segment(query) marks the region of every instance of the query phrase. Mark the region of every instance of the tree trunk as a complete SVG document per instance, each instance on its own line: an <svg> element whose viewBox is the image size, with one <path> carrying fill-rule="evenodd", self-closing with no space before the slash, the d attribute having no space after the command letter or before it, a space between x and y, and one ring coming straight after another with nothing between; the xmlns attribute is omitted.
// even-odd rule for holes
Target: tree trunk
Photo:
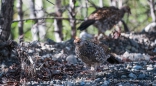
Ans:
<svg viewBox="0 0 156 86"><path fill-rule="evenodd" d="M36 19L35 22L35 23L31 29L32 37L33 37L33 41L37 41L40 40L41 41L45 41L46 29L45 20L38 20ZM30 18L36 18L40 18L44 17L44 11L42 10L43 8L43 4L42 0L38 0L34 1L35 0L30 0L31 4L30 2Z"/></svg>
<svg viewBox="0 0 156 86"><path fill-rule="evenodd" d="M75 10L75 6L76 0L70 0L69 7L69 15L71 28L71 37L74 38L75 38L76 34L76 22L75 17L76 15Z"/></svg>
<svg viewBox="0 0 156 86"><path fill-rule="evenodd" d="M0 40L2 40L7 41L10 35L11 30L11 26L13 15L13 6L14 0L1 0L1 6L0 21Z"/></svg>
<svg viewBox="0 0 156 86"><path fill-rule="evenodd" d="M62 19L54 19L54 33L56 41L57 42L61 42L63 40L62 27ZM62 13L60 9L61 7L61 1L63 0L56 0L55 13L56 15L54 16L58 17L62 17Z"/></svg>
<svg viewBox="0 0 156 86"><path fill-rule="evenodd" d="M99 0L99 6L102 7L103 7L103 0Z"/></svg>
<svg viewBox="0 0 156 86"><path fill-rule="evenodd" d="M115 6L116 8L117 2L116 4L116 0L110 0L110 6Z"/></svg>
<svg viewBox="0 0 156 86"><path fill-rule="evenodd" d="M30 18L36 18L35 7L35 0L29 0L29 4L30 12ZM35 23L37 23L37 20L35 20Z"/></svg>
<svg viewBox="0 0 156 86"><path fill-rule="evenodd" d="M36 23L32 26L31 30L33 41L38 41L39 36L38 38L38 32L39 34L38 28L36 24L38 21L37 19L33 21ZM30 12L30 18L36 18L35 7L35 0L29 0L29 4Z"/></svg>
<svg viewBox="0 0 156 86"><path fill-rule="evenodd" d="M123 0L118 0L118 8L120 9L123 5Z"/></svg>
<svg viewBox="0 0 156 86"><path fill-rule="evenodd" d="M38 20L37 24L38 26L37 27L39 28L37 28L39 32L39 40L41 41L45 41L46 39L45 35L46 37L46 29L45 20ZM44 16L43 5L43 1L41 0L36 0L35 4L36 16L38 18L43 18Z"/></svg>
<svg viewBox="0 0 156 86"><path fill-rule="evenodd" d="M23 12L22 8L23 4L22 0L17 0L17 6L18 16L18 20L23 20ZM19 21L18 24L19 33L18 31L19 34L19 43L24 41L23 27L23 21Z"/></svg>
<svg viewBox="0 0 156 86"><path fill-rule="evenodd" d="M156 22L155 7L155 5L154 0L148 0L148 3L150 7L150 10L153 23L154 22Z"/></svg>

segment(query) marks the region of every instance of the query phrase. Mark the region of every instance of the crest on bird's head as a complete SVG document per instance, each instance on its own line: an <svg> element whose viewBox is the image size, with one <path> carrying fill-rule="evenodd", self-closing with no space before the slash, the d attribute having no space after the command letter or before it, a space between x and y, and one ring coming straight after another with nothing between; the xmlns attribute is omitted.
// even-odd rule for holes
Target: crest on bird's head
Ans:
<svg viewBox="0 0 156 86"><path fill-rule="evenodd" d="M74 43L76 43L80 42L81 39L80 38L76 36L74 40Z"/></svg>
<svg viewBox="0 0 156 86"><path fill-rule="evenodd" d="M84 45L85 43L86 42L80 39L82 38L76 37L75 36L74 44L80 47Z"/></svg>

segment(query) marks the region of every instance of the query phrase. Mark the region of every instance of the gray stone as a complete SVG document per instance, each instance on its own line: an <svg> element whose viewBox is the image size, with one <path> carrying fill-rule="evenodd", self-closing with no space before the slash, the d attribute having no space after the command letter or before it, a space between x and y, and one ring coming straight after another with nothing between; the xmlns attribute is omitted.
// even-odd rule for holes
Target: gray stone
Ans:
<svg viewBox="0 0 156 86"><path fill-rule="evenodd" d="M126 45L126 49L130 50L132 48L129 44L127 47Z"/></svg>
<svg viewBox="0 0 156 86"><path fill-rule="evenodd" d="M126 75L122 75L121 78L127 78L127 76Z"/></svg>
<svg viewBox="0 0 156 86"><path fill-rule="evenodd" d="M133 47L130 49L134 52L139 52L137 51L139 50L134 47Z"/></svg>
<svg viewBox="0 0 156 86"><path fill-rule="evenodd" d="M138 65L134 65L136 66L133 66L133 69L139 70L142 69L142 66Z"/></svg>
<svg viewBox="0 0 156 86"><path fill-rule="evenodd" d="M138 78L140 79L144 79L145 78L145 74L139 74Z"/></svg>
<svg viewBox="0 0 156 86"><path fill-rule="evenodd" d="M69 55L66 59L67 62L71 64L77 64L77 59L75 55Z"/></svg>
<svg viewBox="0 0 156 86"><path fill-rule="evenodd" d="M34 50L30 49L29 48L28 53L34 53Z"/></svg>
<svg viewBox="0 0 156 86"><path fill-rule="evenodd" d="M148 72L149 71L153 70L153 68L151 67L147 67Z"/></svg>
<svg viewBox="0 0 156 86"><path fill-rule="evenodd" d="M131 39L130 40L131 43L134 47L139 48L139 46L137 42Z"/></svg>
<svg viewBox="0 0 156 86"><path fill-rule="evenodd" d="M136 79L137 77L134 73L130 73L128 76L131 78Z"/></svg>

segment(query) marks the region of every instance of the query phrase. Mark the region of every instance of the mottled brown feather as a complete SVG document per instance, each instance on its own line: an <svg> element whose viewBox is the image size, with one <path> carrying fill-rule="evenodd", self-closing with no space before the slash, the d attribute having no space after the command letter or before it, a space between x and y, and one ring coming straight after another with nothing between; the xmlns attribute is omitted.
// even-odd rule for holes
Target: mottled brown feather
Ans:
<svg viewBox="0 0 156 86"><path fill-rule="evenodd" d="M109 29L110 29L122 19L125 13L131 13L130 10L131 9L127 6L124 6L120 9L119 9L115 7L111 6L112 7L105 7L96 9L94 12L92 12L88 18L88 20L84 21L78 28L78 29L83 30L90 26L90 25L94 24L101 32L101 33ZM90 22L91 21L93 22Z"/></svg>
<svg viewBox="0 0 156 86"><path fill-rule="evenodd" d="M104 47L102 47L95 43L87 40L82 40L78 38L74 40L75 48L75 52L78 57L89 66L102 63L105 63L107 59L109 56L107 55L106 54L103 48Z"/></svg>

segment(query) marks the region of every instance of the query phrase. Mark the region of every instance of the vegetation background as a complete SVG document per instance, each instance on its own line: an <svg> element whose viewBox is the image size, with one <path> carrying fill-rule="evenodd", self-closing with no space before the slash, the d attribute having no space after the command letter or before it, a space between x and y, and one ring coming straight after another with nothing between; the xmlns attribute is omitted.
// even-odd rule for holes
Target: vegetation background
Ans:
<svg viewBox="0 0 156 86"><path fill-rule="evenodd" d="M22 39L22 41L27 41L38 40L43 41L47 39L48 38L57 41L67 40L77 35L77 37L80 33L80 31L76 30L77 28L81 23L83 21L87 18L87 16L95 10L95 8L90 2L94 3L97 6L115 6L119 8L124 5L126 5L130 6L131 10L131 15L125 15L123 19L127 25L130 31L138 32L140 31L151 22L155 21L152 16L151 10L153 5L154 9L155 12L155 8L156 0L14 0L13 19L11 26L11 36L10 38L14 40L19 41L19 39ZM92 26L91 26L87 29L88 33L95 34L98 32L96 28ZM40 24L43 30L39 31L37 31L37 30L40 26ZM33 34L32 28L36 27L36 32L35 30ZM42 34L39 38L38 34ZM122 25L122 30L124 31L123 27ZM37 38L33 37L37 36ZM43 33L46 32L45 34Z"/></svg>

